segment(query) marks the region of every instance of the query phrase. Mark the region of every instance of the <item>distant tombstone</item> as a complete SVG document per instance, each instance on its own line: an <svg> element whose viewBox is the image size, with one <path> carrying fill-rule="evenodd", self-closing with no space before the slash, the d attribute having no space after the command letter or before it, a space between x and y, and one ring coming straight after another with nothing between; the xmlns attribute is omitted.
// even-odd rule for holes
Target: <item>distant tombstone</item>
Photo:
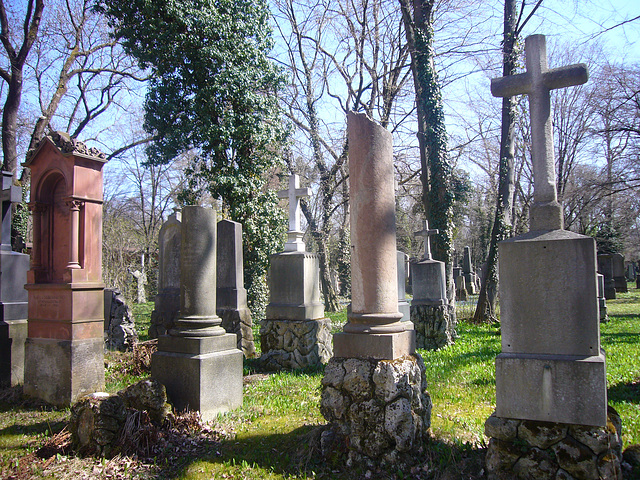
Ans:
<svg viewBox="0 0 640 480"><path fill-rule="evenodd" d="M463 275L462 267L453 267L453 276L454 280L458 278L459 276Z"/></svg>
<svg viewBox="0 0 640 480"><path fill-rule="evenodd" d="M619 478L621 452L620 429L612 426L619 422L619 417L607 409L606 362L600 343L596 266L596 247L594 238L563 230L562 208L557 200L552 122L550 110L550 90L585 83L588 77L586 66L582 64L552 69L547 66L545 36L533 35L525 39L526 73L491 80L492 95L503 97L526 94L529 98L534 192L530 215L530 232L499 243L499 262L501 329L501 352L496 359L496 412L485 422L485 434L490 438L486 464L489 478L553 478L575 476L582 478ZM576 437L587 439L591 449L582 447ZM604 457L608 474L603 476Z"/></svg>
<svg viewBox="0 0 640 480"><path fill-rule="evenodd" d="M136 303L143 304L147 302L146 294L147 276L144 270L144 253L142 256L142 269L140 270L130 271L131 275L136 279L137 291L137 298Z"/></svg>
<svg viewBox="0 0 640 480"><path fill-rule="evenodd" d="M104 324L105 348L109 350L127 351L131 351L138 340L133 314L124 297L120 291L115 289L104 289L104 302L105 307L104 311L105 319Z"/></svg>
<svg viewBox="0 0 640 480"><path fill-rule="evenodd" d="M252 316L247 304L247 293L244 287L243 258L242 231L242 224L224 219L217 223L217 315L222 318L222 326L228 333L237 334L237 346L243 353L246 358L252 358L256 356L252 327Z"/></svg>
<svg viewBox="0 0 640 480"><path fill-rule="evenodd" d="M469 245L464 247L463 264L463 276L464 274L466 288L469 295L476 295L476 275L472 268L471 253Z"/></svg>
<svg viewBox="0 0 640 480"><path fill-rule="evenodd" d="M416 334L416 347L425 349L434 350L453 343L455 335L455 311L454 306L450 304L447 298L445 264L432 258L430 248L430 236L438 233L438 229L429 229L428 223L425 219L423 230L414 233L414 235L424 237L424 257L412 266L413 272L412 280L413 298L411 302L411 318Z"/></svg>
<svg viewBox="0 0 640 480"><path fill-rule="evenodd" d="M605 324L608 320L607 311L606 300L604 296L604 275L597 273L598 291L598 296L599 314L600 322Z"/></svg>
<svg viewBox="0 0 640 480"><path fill-rule="evenodd" d="M205 421L213 420L218 414L242 406L243 370L243 354L237 347L236 335L226 333L216 312L217 302L216 280L217 242L216 212L212 209L195 206L185 206L182 211L180 282L180 314L169 334L158 337L158 351L153 354L151 367L152 377L165 386L169 399L178 411L187 409L199 411Z"/></svg>
<svg viewBox="0 0 640 480"><path fill-rule="evenodd" d="M11 172L2 171L1 209L2 217L0 228L0 387L7 387L22 384L24 379L24 357L25 343L27 336L27 292L24 288L27 278L27 271L29 267L29 255L11 251L11 225L12 203L17 203L21 201L21 188L13 185Z"/></svg>
<svg viewBox="0 0 640 480"><path fill-rule="evenodd" d="M628 281L635 281L636 275L636 270L635 265L632 261L627 264L626 271L626 277Z"/></svg>
<svg viewBox="0 0 640 480"><path fill-rule="evenodd" d="M406 288L408 256L404 253L398 250L397 255L397 267L398 289L398 309L401 314L402 312L402 317L401 321L410 321L410 305L406 297Z"/></svg>
<svg viewBox="0 0 640 480"><path fill-rule="evenodd" d="M468 296L465 277L462 274L455 279L456 299L460 301L468 301Z"/></svg>
<svg viewBox="0 0 640 480"><path fill-rule="evenodd" d="M28 153L25 165L31 169L31 197L30 207L33 213L33 244L30 269L27 274L28 308L28 336L25 347L25 394L36 397L56 406L69 406L86 394L104 390L104 285L102 281L102 169L106 159L104 154L62 133L54 132L42 139L36 147Z"/></svg>
<svg viewBox="0 0 640 480"><path fill-rule="evenodd" d="M616 292L613 269L613 258L611 254L598 254L597 256L598 272L604 276L604 295L606 300L615 299L616 297Z"/></svg>
<svg viewBox="0 0 640 480"><path fill-rule="evenodd" d="M298 175L292 174L289 180L289 189L279 192L280 198L289 198L289 225L288 238L283 252L272 255L268 277L270 301L266 308L266 319L261 323L260 334L262 355L261 362L264 368L271 370L298 369L327 363L332 355L330 319L324 317L324 305L320 300L319 264L317 255L305 251L300 219L300 198L311 194L309 188L300 188Z"/></svg>
<svg viewBox="0 0 640 480"><path fill-rule="evenodd" d="M616 292L625 293L628 291L627 282L625 274L624 261L624 255L617 253L613 254L612 253L613 276L614 283Z"/></svg>

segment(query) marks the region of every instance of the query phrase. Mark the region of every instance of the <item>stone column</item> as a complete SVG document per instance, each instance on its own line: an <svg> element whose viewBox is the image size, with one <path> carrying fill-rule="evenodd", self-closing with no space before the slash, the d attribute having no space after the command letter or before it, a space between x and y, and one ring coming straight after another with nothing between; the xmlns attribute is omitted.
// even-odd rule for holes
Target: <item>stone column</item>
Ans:
<svg viewBox="0 0 640 480"><path fill-rule="evenodd" d="M352 310L342 333L334 335L334 356L324 370L321 410L335 436L346 438L333 444L348 444L350 461L355 463L399 465L412 463L416 459L410 453L420 446L430 425L431 400L427 392L422 359L415 351L415 333L401 318L398 308L393 160L391 134L364 114L349 113L348 118L352 261Z"/></svg>
<svg viewBox="0 0 640 480"><path fill-rule="evenodd" d="M166 386L168 396L177 410L190 409L199 411L205 420L213 419L217 414L240 406L242 402L242 353L236 347L236 336L225 332L221 325L221 319L216 313L216 215L214 210L195 206L183 207L182 222L180 280L180 315L168 335L160 336L158 343L158 351L152 356L152 376Z"/></svg>
<svg viewBox="0 0 640 480"><path fill-rule="evenodd" d="M67 200L67 204L70 212L70 223L69 246L69 261L66 268L73 269L80 269L81 267L79 263L79 249L80 209L83 203L82 201L72 198Z"/></svg>

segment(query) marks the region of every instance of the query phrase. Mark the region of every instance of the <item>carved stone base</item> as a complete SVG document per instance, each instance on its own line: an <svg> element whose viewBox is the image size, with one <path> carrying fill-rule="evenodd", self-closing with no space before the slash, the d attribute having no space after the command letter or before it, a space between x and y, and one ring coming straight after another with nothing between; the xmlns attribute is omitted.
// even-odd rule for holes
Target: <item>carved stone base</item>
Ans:
<svg viewBox="0 0 640 480"><path fill-rule="evenodd" d="M455 310L453 305L411 305L411 320L414 326L416 333L416 347L421 349L434 350L454 343L456 335L455 329L456 323Z"/></svg>
<svg viewBox="0 0 640 480"><path fill-rule="evenodd" d="M331 320L326 318L315 320L278 320L268 319L263 321L261 326L260 335L262 353L261 362L264 367L271 370L292 369L299 369L316 366L327 363L333 354L331 330Z"/></svg>
<svg viewBox="0 0 640 480"><path fill-rule="evenodd" d="M348 465L383 466L414 463L415 453L423 444L430 426L431 410L431 399L427 391L424 364L420 355L414 354L391 360L381 360L350 358L332 358L326 367L322 385L321 412L329 423L328 436L333 437L333 444L348 445ZM336 437L345 441L336 441Z"/></svg>
<svg viewBox="0 0 640 480"><path fill-rule="evenodd" d="M485 422L485 433L490 439L486 460L486 466L489 480L500 480L505 479L516 480L525 479L554 480L558 479L577 480L622 480L621 461L621 419L615 410L609 407L606 427L599 427L503 418L493 415Z"/></svg>

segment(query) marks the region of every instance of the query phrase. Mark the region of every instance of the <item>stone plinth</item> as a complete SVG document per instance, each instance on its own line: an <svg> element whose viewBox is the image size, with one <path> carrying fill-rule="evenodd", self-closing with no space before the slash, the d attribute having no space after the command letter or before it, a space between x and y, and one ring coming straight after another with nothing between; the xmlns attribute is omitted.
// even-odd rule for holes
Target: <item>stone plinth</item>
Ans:
<svg viewBox="0 0 640 480"><path fill-rule="evenodd" d="M326 364L332 356L331 320L327 318L313 320L269 320L263 323L260 334L262 355L260 359L264 368L269 370L300 369Z"/></svg>
<svg viewBox="0 0 640 480"><path fill-rule="evenodd" d="M102 167L106 161L104 154L62 134L55 132L43 138L35 149L29 152L25 165L31 169L31 209L33 213L33 244L30 269L27 273L28 309L28 337L25 347L25 378L24 393L58 406L69 406L83 395L104 389L104 301L102 277Z"/></svg>
<svg viewBox="0 0 640 480"><path fill-rule="evenodd" d="M158 343L158 350L152 357L152 376L166 387L169 399L178 410L198 410L204 420L210 420L220 413L239 407L242 403L242 352L236 348L237 340L235 335L226 333L216 312L216 215L214 210L188 205L182 212L180 281L180 315L168 335L160 336Z"/></svg>
<svg viewBox="0 0 640 480"><path fill-rule="evenodd" d="M510 479L514 480L537 479L612 480L622 480L621 462L622 456L621 426L620 417L613 409L609 409L606 425L597 427L563 423L553 423L505 418L493 415L485 422L485 434L490 438L486 461L486 467L489 480Z"/></svg>

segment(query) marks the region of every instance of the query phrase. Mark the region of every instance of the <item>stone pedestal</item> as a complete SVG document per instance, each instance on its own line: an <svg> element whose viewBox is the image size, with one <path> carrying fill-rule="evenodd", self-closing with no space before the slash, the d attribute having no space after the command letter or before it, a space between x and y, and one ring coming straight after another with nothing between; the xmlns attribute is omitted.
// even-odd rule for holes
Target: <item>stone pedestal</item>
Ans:
<svg viewBox="0 0 640 480"><path fill-rule="evenodd" d="M264 368L268 370L301 369L327 363L332 356L331 320L326 318L316 320L269 320L263 323L261 330L261 346L263 353L260 359Z"/></svg>
<svg viewBox="0 0 640 480"><path fill-rule="evenodd" d="M188 205L182 212L180 281L180 315L169 335L160 336L158 343L158 350L152 357L152 376L166 387L169 399L178 410L190 409L199 411L203 419L211 421L217 414L242 406L242 352L236 348L237 340L235 335L226 333L220 325L222 320L216 314L216 215L214 210Z"/></svg>
<svg viewBox="0 0 640 480"><path fill-rule="evenodd" d="M36 149L29 152L25 165L31 169L31 209L33 213L33 244L30 269L27 273L28 309L28 337L25 347L25 393L57 406L68 406L87 393L104 390L104 300L101 265L102 213L102 168L106 160L104 154L62 134L54 132L41 140Z"/></svg>

